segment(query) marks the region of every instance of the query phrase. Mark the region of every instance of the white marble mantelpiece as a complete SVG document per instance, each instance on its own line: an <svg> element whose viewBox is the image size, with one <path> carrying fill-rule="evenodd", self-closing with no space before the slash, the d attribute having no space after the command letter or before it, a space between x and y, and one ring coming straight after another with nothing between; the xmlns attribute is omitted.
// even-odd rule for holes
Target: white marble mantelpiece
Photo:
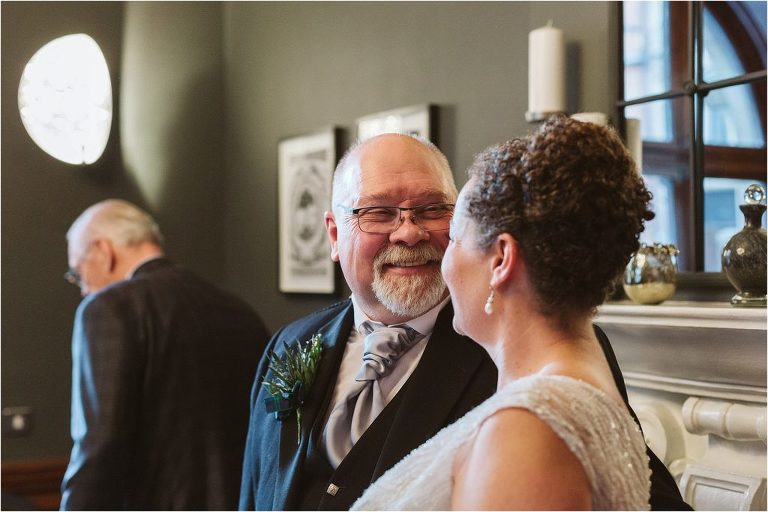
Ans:
<svg viewBox="0 0 768 512"><path fill-rule="evenodd" d="M622 302L605 304L600 308L596 321L608 335L624 372L656 375L668 378L686 379L712 383L734 384L766 389L766 308L735 308L726 303L698 303L669 301L660 305L648 306Z"/></svg>
<svg viewBox="0 0 768 512"><path fill-rule="evenodd" d="M684 498L697 510L765 510L766 503L766 308L735 308L726 303L669 302L653 306L638 305L628 302L615 302L601 306L596 321L609 337L625 377L631 402L641 421L648 444L667 465L678 481Z"/></svg>

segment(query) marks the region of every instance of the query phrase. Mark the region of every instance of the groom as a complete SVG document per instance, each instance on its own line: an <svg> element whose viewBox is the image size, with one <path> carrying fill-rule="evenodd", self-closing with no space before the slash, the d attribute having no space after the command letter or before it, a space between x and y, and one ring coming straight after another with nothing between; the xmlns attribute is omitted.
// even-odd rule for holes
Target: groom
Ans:
<svg viewBox="0 0 768 512"><path fill-rule="evenodd" d="M322 335L323 347L315 375L300 407L300 426L292 408L284 422L266 409L269 395L262 383L276 381L266 356L261 360L253 387L250 424L244 459L240 509L303 510L346 510L370 484L411 451L490 396L496 390L496 368L481 347L452 330L453 311L440 272L440 261L448 243L448 226L457 192L447 159L433 144L406 135L386 134L353 146L338 163L333 184L333 211L324 214L333 260L339 262L353 297L309 315L280 329L267 346L279 357L316 334ZM651 505L654 509L688 509L664 464L648 449L653 474ZM619 389L626 393L617 361L605 335L596 329Z"/></svg>

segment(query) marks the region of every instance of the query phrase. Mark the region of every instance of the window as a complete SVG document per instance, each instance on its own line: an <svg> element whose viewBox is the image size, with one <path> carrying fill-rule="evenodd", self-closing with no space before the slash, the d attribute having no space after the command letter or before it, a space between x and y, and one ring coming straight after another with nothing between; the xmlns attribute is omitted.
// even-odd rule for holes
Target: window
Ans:
<svg viewBox="0 0 768 512"><path fill-rule="evenodd" d="M680 266L683 271L721 272L720 251L729 238L743 227L744 219L737 206L743 203L743 192L750 183L766 184L766 2L698 2L626 1L620 5L622 70L618 108L621 119L640 119L643 154L643 175L654 196L653 205L656 216L648 225L642 241L676 244L680 250Z"/></svg>
<svg viewBox="0 0 768 512"><path fill-rule="evenodd" d="M72 34L55 39L38 50L25 67L19 86L18 101L22 122L33 141L42 149L55 158L70 164L90 164L99 159L107 146L112 120L112 93L110 77L105 58L97 43L90 37L84 34Z"/></svg>

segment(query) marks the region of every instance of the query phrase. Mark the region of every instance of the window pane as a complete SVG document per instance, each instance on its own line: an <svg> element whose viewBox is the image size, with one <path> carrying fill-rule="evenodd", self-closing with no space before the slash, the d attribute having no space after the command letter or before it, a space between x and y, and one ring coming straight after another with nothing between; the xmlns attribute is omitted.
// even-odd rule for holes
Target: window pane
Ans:
<svg viewBox="0 0 768 512"><path fill-rule="evenodd" d="M761 148L765 146L765 133L761 122L758 105L755 94L758 88L765 89L765 81L763 80L755 84L747 84L719 89L712 91L704 98L704 142L708 145Z"/></svg>
<svg viewBox="0 0 768 512"><path fill-rule="evenodd" d="M642 142L642 172L647 186L653 195L652 208L656 216L653 220L647 223L645 231L641 235L641 241L648 243L673 243L680 249L679 266L681 271L693 271L693 248L690 243L692 226L689 218L691 189L692 184L689 173L690 147L690 110L687 98L678 98L670 100L662 100L625 107L625 117L639 119Z"/></svg>
<svg viewBox="0 0 768 512"><path fill-rule="evenodd" d="M738 206L744 203L744 192L749 185L755 183L761 184L765 188L766 182L762 181L721 178L704 178L704 185L705 230L704 241L705 272L718 272L722 271L721 260L721 251L730 238L744 227L744 217ZM765 226L766 218L764 213L763 218L763 226Z"/></svg>
<svg viewBox="0 0 768 512"><path fill-rule="evenodd" d="M673 112L669 101L654 101L627 107L626 112L627 118L635 118L641 120L641 137L644 142L673 143L675 135Z"/></svg>
<svg viewBox="0 0 768 512"><path fill-rule="evenodd" d="M653 95L681 88L683 82L686 78L687 62L686 41L687 13L684 4L654 1L628 1L623 3L623 27L624 99L629 100Z"/></svg>
<svg viewBox="0 0 768 512"><path fill-rule="evenodd" d="M735 2L708 2L704 4L703 17L703 66L704 80L709 83L737 76L749 72L765 69L766 57L766 2Z"/></svg>
<svg viewBox="0 0 768 512"><path fill-rule="evenodd" d="M679 240L674 212L675 204L675 183L672 177L663 175L647 174L644 177L646 185L653 195L652 208L656 216L651 222L646 223L645 231L641 234L641 241L650 244L657 242L665 244L673 243L679 247Z"/></svg>

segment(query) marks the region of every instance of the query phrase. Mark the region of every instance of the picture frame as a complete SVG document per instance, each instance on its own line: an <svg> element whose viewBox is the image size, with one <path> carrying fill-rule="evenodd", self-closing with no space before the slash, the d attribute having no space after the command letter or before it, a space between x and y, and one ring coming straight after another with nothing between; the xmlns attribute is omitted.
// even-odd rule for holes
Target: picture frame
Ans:
<svg viewBox="0 0 768 512"><path fill-rule="evenodd" d="M279 264L279 291L287 293L311 293L326 294L335 292L335 265L330 256L330 247L325 228L323 214L331 208L332 179L338 156L339 128L327 127L315 132L281 139L278 144Z"/></svg>
<svg viewBox="0 0 768 512"><path fill-rule="evenodd" d="M436 106L431 104L421 104L379 112L361 117L357 119L357 138L361 141L383 133L404 133L422 137L437 145L437 116L438 110Z"/></svg>

